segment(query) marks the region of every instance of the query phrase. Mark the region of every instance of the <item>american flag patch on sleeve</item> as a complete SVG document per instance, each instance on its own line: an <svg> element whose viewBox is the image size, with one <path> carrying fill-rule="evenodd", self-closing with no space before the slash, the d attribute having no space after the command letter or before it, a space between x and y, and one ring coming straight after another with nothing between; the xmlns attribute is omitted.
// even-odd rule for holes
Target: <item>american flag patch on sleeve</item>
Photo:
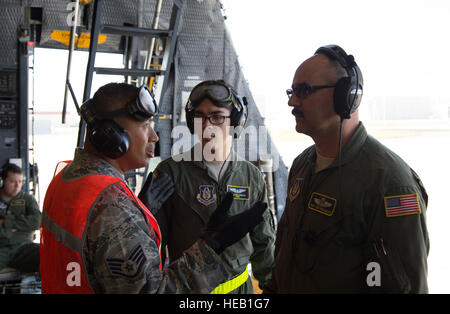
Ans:
<svg viewBox="0 0 450 314"><path fill-rule="evenodd" d="M409 194L405 195L392 196L384 197L385 211L387 217L392 217L405 215L416 214L420 214L421 212L420 206L417 194Z"/></svg>

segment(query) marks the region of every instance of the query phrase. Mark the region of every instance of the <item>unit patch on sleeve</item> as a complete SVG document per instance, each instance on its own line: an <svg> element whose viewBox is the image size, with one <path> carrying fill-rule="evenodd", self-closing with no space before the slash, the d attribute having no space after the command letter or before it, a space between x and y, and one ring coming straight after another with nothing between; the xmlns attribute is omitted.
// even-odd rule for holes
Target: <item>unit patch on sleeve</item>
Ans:
<svg viewBox="0 0 450 314"><path fill-rule="evenodd" d="M401 195L385 197L384 198L386 217L393 217L414 214L420 214L421 212L420 206L417 194L407 194L405 195Z"/></svg>
<svg viewBox="0 0 450 314"><path fill-rule="evenodd" d="M211 185L202 185L198 187L200 191L199 193L196 197L199 202L203 205L207 206L215 202L216 200L216 195L214 192L214 187Z"/></svg>
<svg viewBox="0 0 450 314"><path fill-rule="evenodd" d="M298 196L301 190L303 183L303 178L296 178L295 181L289 190L289 198L291 202Z"/></svg>
<svg viewBox="0 0 450 314"><path fill-rule="evenodd" d="M250 187L240 186L227 185L227 192L232 192L233 194L233 199L238 200L249 200L250 195Z"/></svg>
<svg viewBox="0 0 450 314"><path fill-rule="evenodd" d="M316 192L313 192L311 196L310 200L308 204L308 208L317 212L324 214L328 216L332 216L335 210L337 202L337 200L333 198L327 196Z"/></svg>

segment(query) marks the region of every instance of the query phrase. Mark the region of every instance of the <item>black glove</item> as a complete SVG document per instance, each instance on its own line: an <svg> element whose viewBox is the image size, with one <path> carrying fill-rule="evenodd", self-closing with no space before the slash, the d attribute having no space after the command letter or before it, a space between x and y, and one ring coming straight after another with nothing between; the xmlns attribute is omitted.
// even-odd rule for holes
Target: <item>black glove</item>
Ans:
<svg viewBox="0 0 450 314"><path fill-rule="evenodd" d="M241 239L258 224L263 221L263 214L267 207L266 203L259 201L254 204L251 208L239 214L232 216L228 214L233 198L233 193L227 193L223 201L211 216L208 222L205 230L201 237L205 240L210 247L218 254L222 252L227 248Z"/></svg>
<svg viewBox="0 0 450 314"><path fill-rule="evenodd" d="M152 172L150 173L147 178L138 196L142 203L154 214L159 210L164 202L173 194L174 190L174 184L172 180L168 174L162 173L154 177Z"/></svg>

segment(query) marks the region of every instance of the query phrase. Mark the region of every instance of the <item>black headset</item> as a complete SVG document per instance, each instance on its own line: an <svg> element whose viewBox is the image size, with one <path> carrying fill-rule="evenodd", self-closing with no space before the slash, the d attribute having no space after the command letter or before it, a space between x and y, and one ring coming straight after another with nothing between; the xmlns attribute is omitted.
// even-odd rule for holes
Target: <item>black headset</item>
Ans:
<svg viewBox="0 0 450 314"><path fill-rule="evenodd" d="M82 117L89 126L87 136L97 151L112 159L116 159L124 155L128 151L130 144L130 138L126 130L112 119L106 118L100 118L95 109L95 105L93 99L88 99L80 108Z"/></svg>
<svg viewBox="0 0 450 314"><path fill-rule="evenodd" d="M227 87L232 94L234 99L230 116L230 124L234 129L234 138L238 138L240 135L246 123L247 118L248 114L248 103L246 97L241 98L235 90L228 84L222 80L215 81L205 81L197 85L193 90L198 86L205 83L212 82L216 82ZM191 134L194 134L194 120L195 106L191 104L189 99L185 107L186 118L186 122Z"/></svg>
<svg viewBox="0 0 450 314"><path fill-rule="evenodd" d="M343 119L349 119L351 114L359 107L361 101L363 90L363 79L362 74L352 55L348 55L342 48L336 45L328 45L320 47L316 50L315 54L324 54L331 60L337 60L342 67L346 70L348 77L342 77L337 83L334 92L334 107L337 114Z"/></svg>

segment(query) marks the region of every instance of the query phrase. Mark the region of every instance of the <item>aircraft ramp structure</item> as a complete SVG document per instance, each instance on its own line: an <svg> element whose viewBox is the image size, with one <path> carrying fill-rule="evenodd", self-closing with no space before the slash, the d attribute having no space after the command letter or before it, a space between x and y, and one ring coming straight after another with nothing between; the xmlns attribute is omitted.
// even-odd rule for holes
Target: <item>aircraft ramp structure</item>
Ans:
<svg viewBox="0 0 450 314"><path fill-rule="evenodd" d="M175 128L185 126L184 107L191 89L201 81L211 79L223 79L232 85L239 94L246 97L248 101L248 119L243 135L235 143L234 148L258 167L265 173L269 188L273 191L271 201L272 209L276 211L279 219L285 204L288 171L264 124L264 120L252 95L242 69L230 35L226 27L220 1L214 0L135 0L108 0L103 2L99 16L101 25L116 25L151 30L167 31L165 36L139 36L132 32L101 32L107 28L100 28L96 50L89 53L102 52L119 53L124 55L124 69L146 70L154 74L144 76L131 72L116 74L123 75L126 81L138 84L146 81L155 93L161 109L161 117L156 121L155 128L160 138L159 153L162 159L168 158L180 142L172 136ZM72 49L89 51L90 41L94 14L95 0L64 1L58 0L3 0L0 9L0 28L2 39L0 50L0 72L2 76L2 82L24 79L25 74L20 72L18 59L20 55L26 55L26 47L31 46L48 48L69 49L71 36L74 32L78 35ZM0 128L0 156L6 148L3 144L12 131L3 124ZM2 83L0 99L6 99L7 86ZM174 30L174 8L178 8L179 19ZM90 91L90 95L74 95L81 102L82 98L92 96L94 91ZM7 116L19 114L12 109L8 109ZM11 151L9 158L22 157ZM16 126L18 130L24 122L23 118ZM173 52L168 58L169 42ZM15 130L19 139L25 135ZM168 66L169 72L158 71ZM4 119L6 111L2 111L0 118ZM263 167L272 164L271 171ZM75 19L78 27L71 27ZM25 103L16 104L17 110ZM261 69L265 69L268 65L261 64ZM25 86L19 93L26 93Z"/></svg>

